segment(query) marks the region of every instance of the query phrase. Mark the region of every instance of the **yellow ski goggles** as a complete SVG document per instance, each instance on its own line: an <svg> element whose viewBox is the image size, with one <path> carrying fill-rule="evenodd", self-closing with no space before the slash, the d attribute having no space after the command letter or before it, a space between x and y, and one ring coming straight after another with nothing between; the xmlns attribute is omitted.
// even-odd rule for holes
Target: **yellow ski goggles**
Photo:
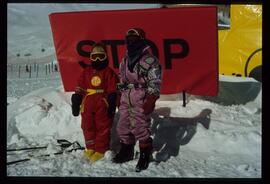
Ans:
<svg viewBox="0 0 270 184"><path fill-rule="evenodd" d="M103 60L107 59L107 54L103 52L94 52L96 53L91 53L90 55L90 59L91 61L95 61L99 60L100 61L105 61Z"/></svg>

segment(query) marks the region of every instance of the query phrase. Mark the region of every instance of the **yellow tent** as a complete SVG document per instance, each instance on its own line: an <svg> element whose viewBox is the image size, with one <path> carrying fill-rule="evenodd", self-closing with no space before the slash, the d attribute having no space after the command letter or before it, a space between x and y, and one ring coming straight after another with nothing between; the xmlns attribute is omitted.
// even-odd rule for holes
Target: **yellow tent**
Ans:
<svg viewBox="0 0 270 184"><path fill-rule="evenodd" d="M219 38L219 73L225 75L231 75L247 77L247 76L252 77L260 81L261 81L262 55L262 5L231 5L230 14L230 29L220 30L218 34Z"/></svg>
<svg viewBox="0 0 270 184"><path fill-rule="evenodd" d="M219 41L219 74L225 75L229 75L247 77L252 77L261 82L262 56L262 5L230 5L230 29L219 29L218 33ZM208 5L184 4L178 4L172 5L168 4L164 7L174 8L172 7L191 6L206 6Z"/></svg>

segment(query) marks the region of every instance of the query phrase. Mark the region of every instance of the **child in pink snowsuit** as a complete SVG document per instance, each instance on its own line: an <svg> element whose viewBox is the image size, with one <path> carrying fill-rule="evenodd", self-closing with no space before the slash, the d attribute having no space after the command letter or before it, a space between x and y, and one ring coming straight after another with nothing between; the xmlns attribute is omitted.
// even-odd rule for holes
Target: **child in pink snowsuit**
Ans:
<svg viewBox="0 0 270 184"><path fill-rule="evenodd" d="M138 28L128 29L126 37L127 49L127 53L120 64L120 83L118 84L118 88L121 92L120 107L119 106L120 118L117 127L117 132L121 142L121 147L120 151L113 160L116 163L122 163L133 159L135 142L138 140L140 149L140 158L136 167L136 171L138 172L147 168L152 149L152 141L150 129L150 115L154 109L156 100L158 99L160 94L161 74L161 67L157 58L150 53L149 48L145 42L145 34L143 30Z"/></svg>

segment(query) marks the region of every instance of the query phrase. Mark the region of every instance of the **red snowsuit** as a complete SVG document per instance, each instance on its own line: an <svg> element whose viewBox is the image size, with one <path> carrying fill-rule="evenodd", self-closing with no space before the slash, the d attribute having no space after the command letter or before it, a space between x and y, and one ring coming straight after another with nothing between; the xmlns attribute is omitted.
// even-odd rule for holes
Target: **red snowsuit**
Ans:
<svg viewBox="0 0 270 184"><path fill-rule="evenodd" d="M118 81L118 77L115 73L111 68L107 67L101 70L96 70L91 67L86 67L78 80L78 84L75 90L75 92L83 95L83 98L81 106L81 113L82 121L81 126L84 135L86 148L95 150L96 152L103 153L109 149L110 137L110 132L113 120L113 118L109 118L107 113L108 105L107 98L108 94L116 92L116 85Z"/></svg>

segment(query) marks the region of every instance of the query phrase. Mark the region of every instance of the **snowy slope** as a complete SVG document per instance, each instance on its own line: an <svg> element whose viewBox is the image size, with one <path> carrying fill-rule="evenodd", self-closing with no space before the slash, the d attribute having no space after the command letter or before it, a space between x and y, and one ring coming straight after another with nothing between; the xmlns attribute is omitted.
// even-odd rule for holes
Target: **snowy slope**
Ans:
<svg viewBox="0 0 270 184"><path fill-rule="evenodd" d="M47 87L37 90L17 99L9 96L7 110L8 126L7 132L8 138L7 147L12 148L29 147L37 145L49 145L47 149L32 151L21 151L11 155L7 154L7 160L12 161L21 158L27 158L28 154L39 155L51 153L50 157L33 158L29 161L7 166L7 172L9 176L70 176L119 177L204 177L241 178L245 177L260 178L261 174L261 86L259 82L248 78L220 77L220 84L224 83L225 85L220 85L220 95L214 99L190 96L186 108L182 107L182 100L165 101L163 96L157 103L156 110L152 117L152 128L154 143L154 159L147 170L139 173L133 172L138 159L138 144L135 149L136 155L134 160L120 165L112 163L111 159L119 147L118 138L115 130L115 126L119 117L116 115L112 132L111 151L106 152L105 158L91 165L83 156L81 150L61 155L52 155L59 150L55 139L66 139L72 142L77 141L84 147L84 143L80 123L80 117L73 117L71 113L70 100L71 93L65 93L61 85L57 88ZM246 93L242 93L241 100L236 96L234 105L226 105L226 99L230 101L238 89L238 94L243 91L243 84L250 84L245 86ZM242 99L249 99L242 105ZM251 95L257 97L252 99ZM259 86L259 91L255 86Z"/></svg>
<svg viewBox="0 0 270 184"><path fill-rule="evenodd" d="M160 6L157 4L100 4L90 3L86 4L76 3L20 3L10 3L7 7L7 13L8 55L8 63L32 63L37 62L36 58L51 58L46 61L49 62L55 57L55 51L52 38L48 14L56 12L83 11L106 10L127 9L150 8L156 8ZM31 54L31 56L25 56L25 54ZM45 49L44 53L41 49ZM19 57L16 55L19 54Z"/></svg>

